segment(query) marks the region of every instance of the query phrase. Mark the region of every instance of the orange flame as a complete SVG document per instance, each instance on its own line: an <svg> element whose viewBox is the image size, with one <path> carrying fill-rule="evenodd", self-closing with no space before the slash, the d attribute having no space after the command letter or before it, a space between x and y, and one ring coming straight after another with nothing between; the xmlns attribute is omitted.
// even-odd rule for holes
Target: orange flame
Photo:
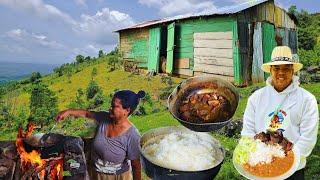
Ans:
<svg viewBox="0 0 320 180"><path fill-rule="evenodd" d="M22 129L23 128L19 128L17 137L16 142L16 144L17 150L20 156L22 170L25 171L29 168L30 168L30 164L37 169L40 170L39 176L40 180L44 180L46 175L45 169L46 161L45 159L41 159L41 154L35 150L29 153L27 152L26 151L23 145L23 140L24 138L28 138L32 133L35 126L33 123L28 123L27 127L27 131L24 133ZM63 169L62 170L63 159L59 160L61 161L56 162L54 166L55 166L54 170L52 170L50 174L55 180L55 176L56 177L60 180L62 180L63 177L61 172Z"/></svg>

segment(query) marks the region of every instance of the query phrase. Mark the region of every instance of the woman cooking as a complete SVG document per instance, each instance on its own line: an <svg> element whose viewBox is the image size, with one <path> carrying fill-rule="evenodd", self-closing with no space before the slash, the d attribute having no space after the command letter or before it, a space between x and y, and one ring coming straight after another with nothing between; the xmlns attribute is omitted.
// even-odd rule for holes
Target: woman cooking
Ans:
<svg viewBox="0 0 320 180"><path fill-rule="evenodd" d="M109 112L96 112L78 109L70 109L62 111L57 115L56 120L60 121L69 116L88 118L94 120L97 124L97 128L94 140L93 142L92 157L94 168L92 179L99 180L128 180L132 179L137 180L141 180L141 170L139 146L140 136L138 131L129 120L128 117L132 114L139 104L139 100L145 96L145 92L140 90L137 94L129 90L121 90L114 94ZM130 169L132 169L132 174L130 170Z"/></svg>

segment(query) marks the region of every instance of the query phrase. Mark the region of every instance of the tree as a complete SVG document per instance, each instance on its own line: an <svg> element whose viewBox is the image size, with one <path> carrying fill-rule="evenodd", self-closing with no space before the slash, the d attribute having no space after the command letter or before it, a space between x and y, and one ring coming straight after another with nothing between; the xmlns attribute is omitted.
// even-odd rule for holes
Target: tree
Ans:
<svg viewBox="0 0 320 180"><path fill-rule="evenodd" d="M41 74L38 72L32 72L32 74L30 78L30 82L33 83L39 81L41 77Z"/></svg>
<svg viewBox="0 0 320 180"><path fill-rule="evenodd" d="M100 58L104 56L104 54L103 50L99 50L98 57Z"/></svg>
<svg viewBox="0 0 320 180"><path fill-rule="evenodd" d="M95 76L96 76L98 72L97 73L97 68L95 66L92 70L91 75L91 79L93 80Z"/></svg>
<svg viewBox="0 0 320 180"><path fill-rule="evenodd" d="M70 103L68 107L71 108L77 108L81 109L86 108L86 101L84 99L84 92L82 88L80 88L77 90L76 99Z"/></svg>
<svg viewBox="0 0 320 180"><path fill-rule="evenodd" d="M89 62L91 59L91 57L90 56L86 56L85 59L85 61Z"/></svg>
<svg viewBox="0 0 320 180"><path fill-rule="evenodd" d="M109 53L107 54L110 55L115 55L119 54L119 52L118 47L115 47L114 50L113 50Z"/></svg>
<svg viewBox="0 0 320 180"><path fill-rule="evenodd" d="M71 83L72 71L71 67L69 67L65 69L67 78L68 78L68 83Z"/></svg>
<svg viewBox="0 0 320 180"><path fill-rule="evenodd" d="M50 90L47 86L41 83L36 83L38 84L35 84L32 90L30 100L30 117L34 122L38 123L42 126L49 123L49 122L53 120L58 111L57 101L57 97L56 97L54 92Z"/></svg>
<svg viewBox="0 0 320 180"><path fill-rule="evenodd" d="M96 95L95 95L93 99L89 100L88 105L88 109L94 109L100 107L104 102L104 97L101 90L99 90Z"/></svg>
<svg viewBox="0 0 320 180"><path fill-rule="evenodd" d="M76 58L76 62L79 64L84 62L84 56L80 55L77 55Z"/></svg>
<svg viewBox="0 0 320 180"><path fill-rule="evenodd" d="M108 55L108 65L112 67L111 68L110 71L114 71L116 69L116 65L120 62L119 57L120 56L114 55Z"/></svg>
<svg viewBox="0 0 320 180"><path fill-rule="evenodd" d="M301 48L307 50L312 50L314 47L316 43L316 41L315 37L312 32L308 29L305 29L301 28L298 33L298 40L299 48Z"/></svg>
<svg viewBox="0 0 320 180"><path fill-rule="evenodd" d="M85 102L82 97L83 97L84 93L82 89L80 87L77 91L76 99L76 103L80 106L78 107L82 107L85 103Z"/></svg>
<svg viewBox="0 0 320 180"><path fill-rule="evenodd" d="M54 70L54 74L55 72L59 77L63 75L63 70L61 65L60 67L54 68L53 72Z"/></svg>
<svg viewBox="0 0 320 180"><path fill-rule="evenodd" d="M306 28L311 26L312 24L312 17L307 11L303 10L301 10L298 14L298 22L299 28Z"/></svg>
<svg viewBox="0 0 320 180"><path fill-rule="evenodd" d="M297 9L295 5L293 5L289 7L288 12L290 14L292 14L296 16L297 17L298 17L298 13Z"/></svg>
<svg viewBox="0 0 320 180"><path fill-rule="evenodd" d="M95 81L91 80L88 85L87 89L86 90L86 96L88 100L91 99L101 90L99 86Z"/></svg>

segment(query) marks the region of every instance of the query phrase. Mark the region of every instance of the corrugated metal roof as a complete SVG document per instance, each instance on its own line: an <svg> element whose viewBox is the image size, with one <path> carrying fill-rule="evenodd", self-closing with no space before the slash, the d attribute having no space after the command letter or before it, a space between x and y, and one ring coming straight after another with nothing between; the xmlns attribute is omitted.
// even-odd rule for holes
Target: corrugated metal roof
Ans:
<svg viewBox="0 0 320 180"><path fill-rule="evenodd" d="M269 1L267 0L249 0L249 1L232 6L228 6L223 8L221 8L216 11L212 12L212 11L197 13L192 13L165 18L164 19L147 21L140 23L136 24L132 26L117 30L114 32L124 31L122 30L132 29L141 28L153 25L170 22L176 20L186 19L191 18L203 16L221 15L232 14L233 14L244 10L249 8L260 4Z"/></svg>

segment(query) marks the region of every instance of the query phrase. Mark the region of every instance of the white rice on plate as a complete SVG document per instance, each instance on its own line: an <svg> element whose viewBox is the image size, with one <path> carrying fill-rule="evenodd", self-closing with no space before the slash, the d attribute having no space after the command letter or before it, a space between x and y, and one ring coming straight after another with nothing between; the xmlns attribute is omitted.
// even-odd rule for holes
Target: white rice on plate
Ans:
<svg viewBox="0 0 320 180"><path fill-rule="evenodd" d="M285 153L281 146L277 144L276 145L266 144L264 143L259 140L255 140L256 142L256 149L255 151L250 153L248 162L250 166L254 166L260 163L264 163L266 164L271 163L273 157L277 157L281 158L285 157Z"/></svg>

